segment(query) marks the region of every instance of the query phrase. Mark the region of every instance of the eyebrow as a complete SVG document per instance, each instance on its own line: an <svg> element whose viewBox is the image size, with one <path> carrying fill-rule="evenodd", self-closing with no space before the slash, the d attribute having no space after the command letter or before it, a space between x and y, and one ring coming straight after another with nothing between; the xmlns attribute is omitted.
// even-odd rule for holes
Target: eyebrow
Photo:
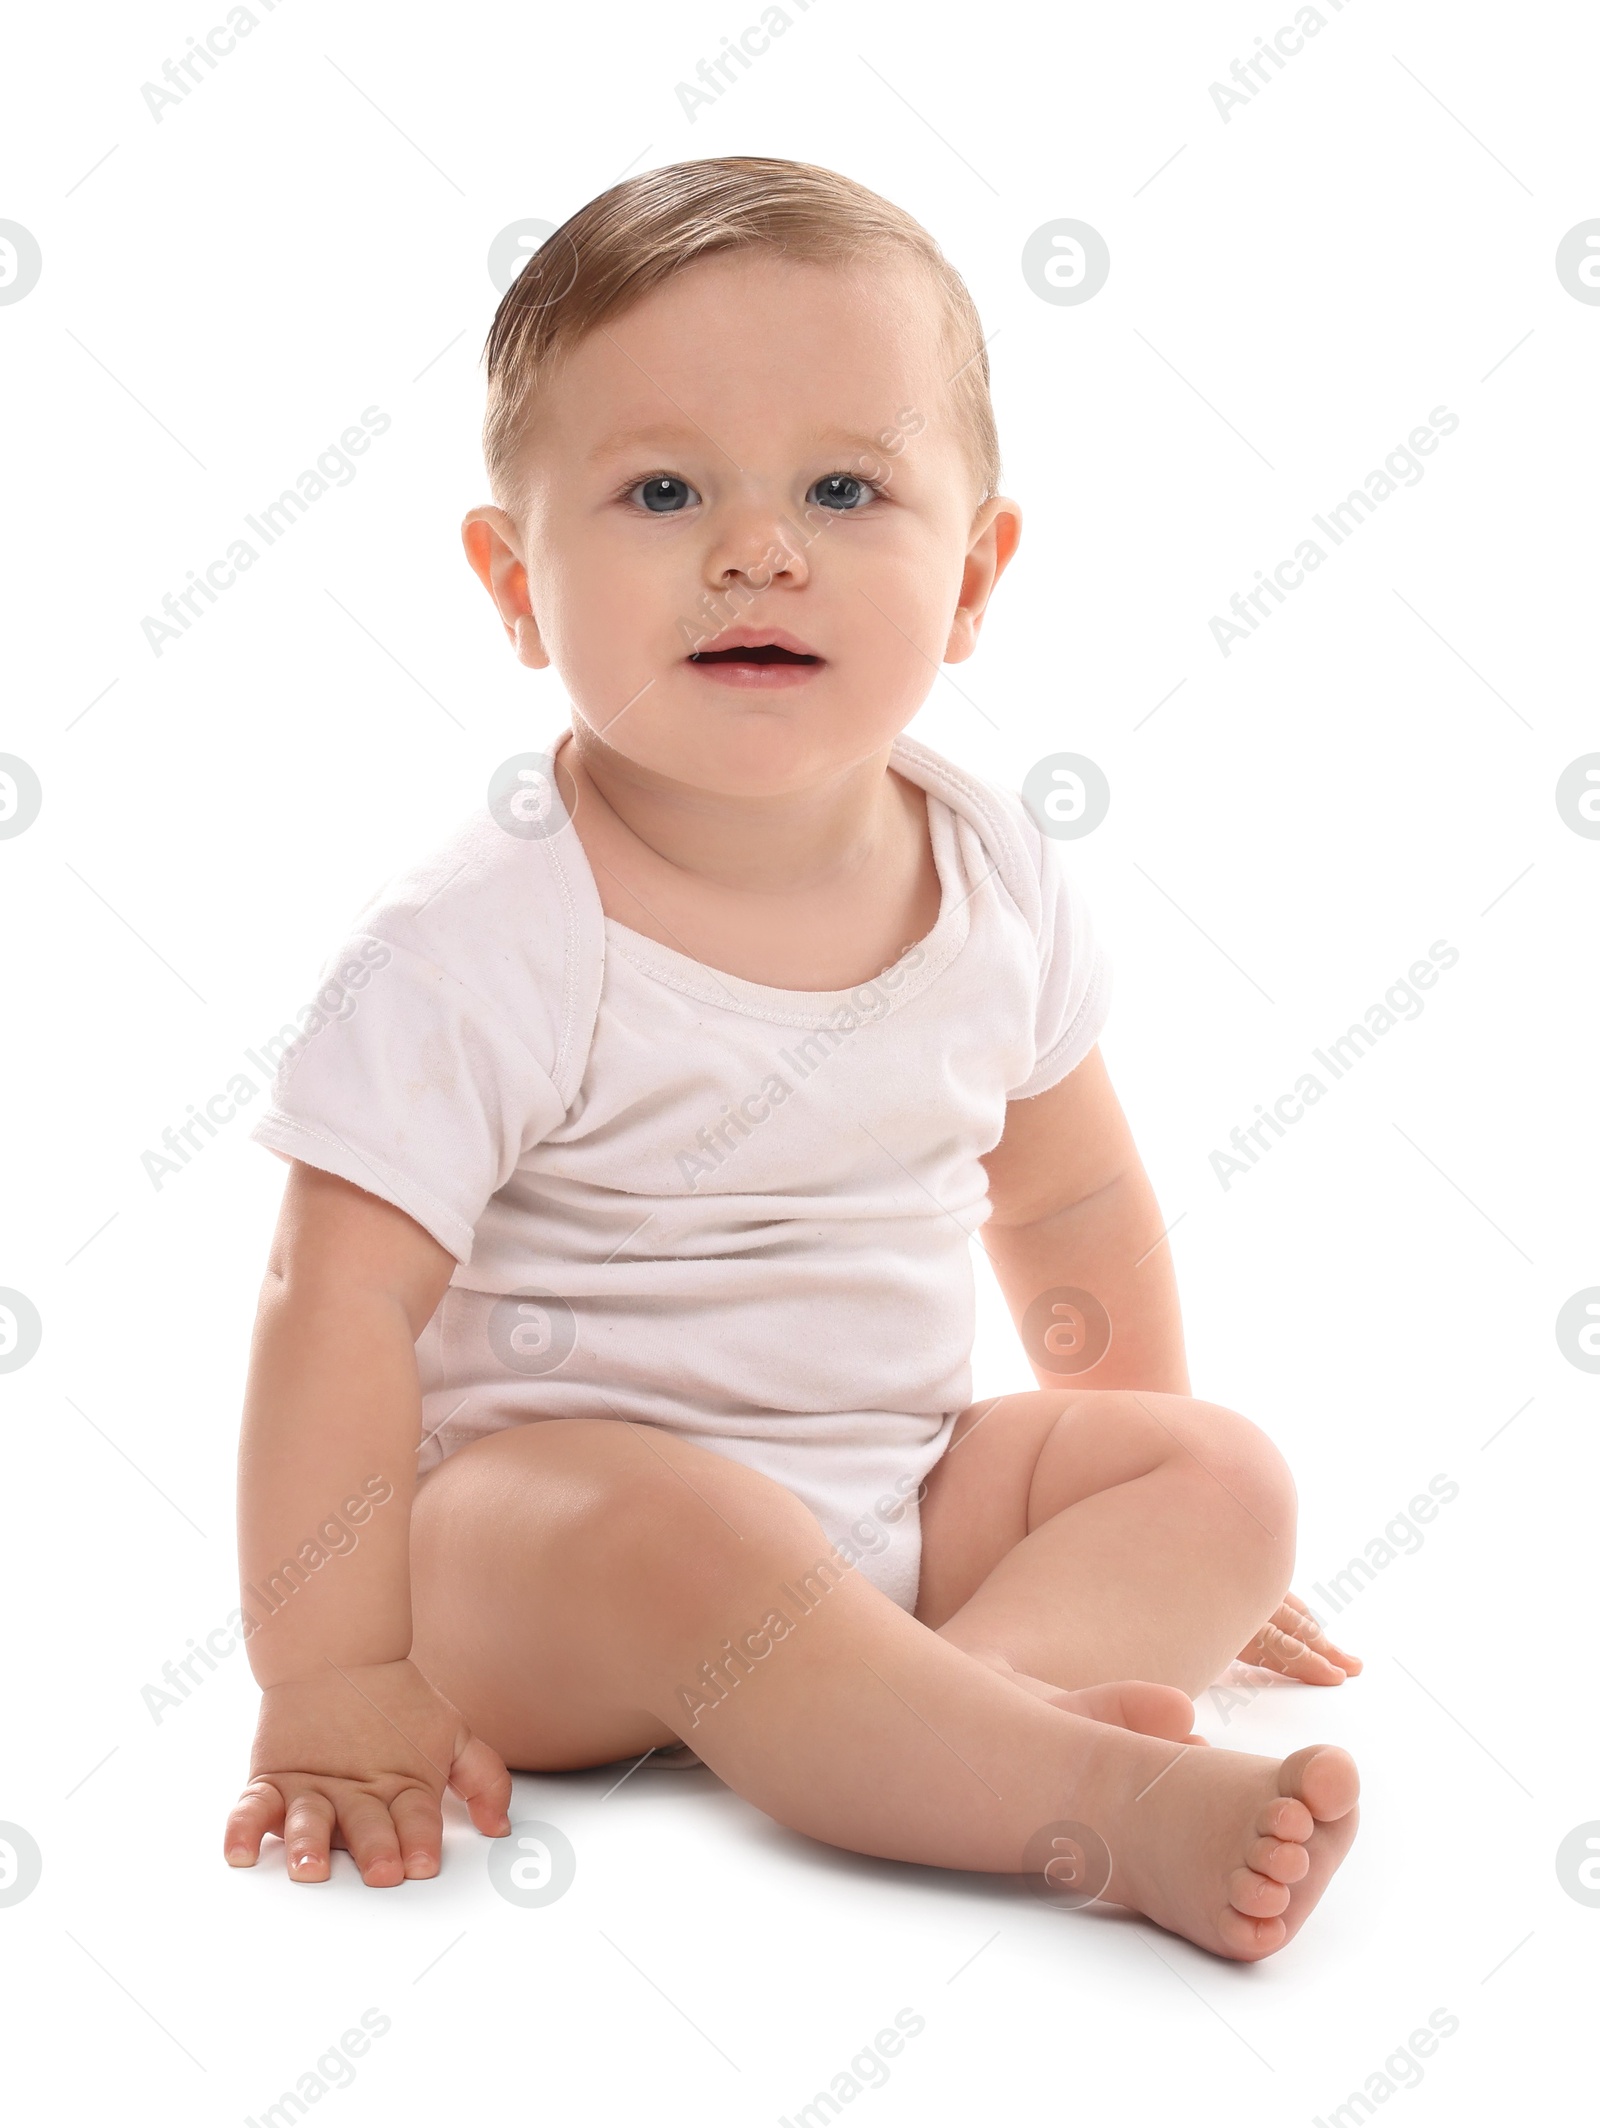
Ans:
<svg viewBox="0 0 1600 2128"><path fill-rule="evenodd" d="M649 444L676 444L705 441L704 432L687 425L662 423L615 431L601 439L586 455L590 462Z"/></svg>
<svg viewBox="0 0 1600 2128"><path fill-rule="evenodd" d="M696 426L673 423L652 424L615 431L601 439L586 455L589 463L648 446L666 447L686 444L704 444L708 434ZM876 437L865 432L834 427L812 431L807 442L815 449L836 448L878 455L886 448Z"/></svg>

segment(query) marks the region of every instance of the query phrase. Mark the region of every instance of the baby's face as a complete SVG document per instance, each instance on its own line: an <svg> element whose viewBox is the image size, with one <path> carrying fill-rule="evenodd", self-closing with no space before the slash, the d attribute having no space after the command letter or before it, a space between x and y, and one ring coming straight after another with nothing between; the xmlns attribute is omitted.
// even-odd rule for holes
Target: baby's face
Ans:
<svg viewBox="0 0 1600 2128"><path fill-rule="evenodd" d="M910 261L842 269L792 263L758 252L711 258L683 272L581 342L538 398L521 468L526 505L520 520L480 511L499 541L491 586L506 620L525 601L533 618L515 631L521 657L558 668L578 716L611 748L650 772L706 790L750 796L799 788L886 748L927 696L941 660L968 656L992 581L1016 542L1016 508L995 498L980 507L945 381L956 360L944 348L932 288ZM475 550L468 519L468 550L488 582L489 541Z"/></svg>

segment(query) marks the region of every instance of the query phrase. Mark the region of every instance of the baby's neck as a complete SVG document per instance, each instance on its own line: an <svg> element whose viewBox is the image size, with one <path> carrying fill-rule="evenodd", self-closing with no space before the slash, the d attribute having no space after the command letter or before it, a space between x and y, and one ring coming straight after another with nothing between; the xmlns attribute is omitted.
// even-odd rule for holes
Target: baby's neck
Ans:
<svg viewBox="0 0 1600 2128"><path fill-rule="evenodd" d="M887 849L904 843L908 814L921 826L922 793L888 769L887 750L830 774L805 790L751 796L701 789L642 768L579 727L558 744L559 771L565 771L567 804L582 828L590 828L612 861L632 855L652 873L659 864L714 889L780 897L826 891L870 870Z"/></svg>
<svg viewBox="0 0 1600 2128"><path fill-rule="evenodd" d="M941 907L941 884L930 841L927 793L878 758L855 765L818 790L745 799L650 778L630 763L614 777L605 758L592 775L588 750L578 739L557 749L557 775L606 917L714 969L774 988L827 991L859 984L893 962L934 927Z"/></svg>

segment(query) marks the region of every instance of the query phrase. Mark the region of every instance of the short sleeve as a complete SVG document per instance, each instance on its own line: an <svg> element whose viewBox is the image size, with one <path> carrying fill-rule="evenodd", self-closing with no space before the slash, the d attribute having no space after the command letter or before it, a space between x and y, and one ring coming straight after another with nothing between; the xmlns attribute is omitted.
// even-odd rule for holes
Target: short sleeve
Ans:
<svg viewBox="0 0 1600 2128"><path fill-rule="evenodd" d="M524 1152L560 1122L565 1106L551 1078L514 1027L461 980L411 947L369 932L356 934L325 966L316 998L266 1051L283 1051L257 1060L277 1065L269 1106L250 1133L257 1142L351 1182L407 1212L464 1265L471 1257L474 1229L491 1197L508 1181Z"/></svg>
<svg viewBox="0 0 1600 2128"><path fill-rule="evenodd" d="M1030 841L1037 842L1040 880L1039 983L1035 1021L1035 1068L1026 1080L1009 1091L1009 1099L1031 1098L1063 1080L1097 1043L1109 1012L1112 984L1111 965L1095 930L1091 912L1071 874L1060 838L1043 835L1029 818Z"/></svg>

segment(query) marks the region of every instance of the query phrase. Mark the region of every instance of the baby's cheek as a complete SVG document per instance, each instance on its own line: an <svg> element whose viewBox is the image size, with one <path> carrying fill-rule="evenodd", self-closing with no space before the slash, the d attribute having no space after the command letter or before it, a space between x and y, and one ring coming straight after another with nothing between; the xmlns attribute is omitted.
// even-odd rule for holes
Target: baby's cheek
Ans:
<svg viewBox="0 0 1600 2128"><path fill-rule="evenodd" d="M929 594L928 585L862 584L855 587L855 613L845 609L834 632L818 632L834 661L836 680L864 711L883 723L891 734L900 730L925 699L933 685L948 642L954 597L947 606Z"/></svg>
<svg viewBox="0 0 1600 2128"><path fill-rule="evenodd" d="M554 585L545 616L539 616L546 649L575 706L598 731L633 698L648 699L639 692L653 685L692 648L687 633L696 623L692 605L684 601L685 632L679 632L671 605L659 611L660 599L633 580L607 582L569 575Z"/></svg>

